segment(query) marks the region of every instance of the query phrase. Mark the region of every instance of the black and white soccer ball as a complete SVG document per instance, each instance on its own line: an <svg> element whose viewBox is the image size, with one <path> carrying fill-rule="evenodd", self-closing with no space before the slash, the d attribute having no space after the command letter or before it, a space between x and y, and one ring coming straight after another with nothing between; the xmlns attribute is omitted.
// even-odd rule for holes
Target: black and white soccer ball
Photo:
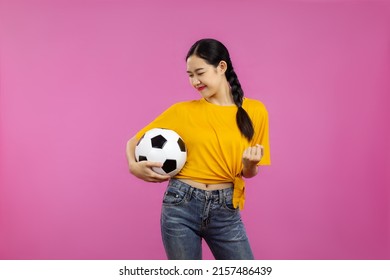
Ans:
<svg viewBox="0 0 390 280"><path fill-rule="evenodd" d="M169 129L155 128L148 131L141 137L136 146L135 151L136 161L145 161L160 162L164 164L161 168L153 167L152 169L159 174L173 176L177 174L181 170L185 163L187 158L187 153L185 144L183 140L175 131Z"/></svg>

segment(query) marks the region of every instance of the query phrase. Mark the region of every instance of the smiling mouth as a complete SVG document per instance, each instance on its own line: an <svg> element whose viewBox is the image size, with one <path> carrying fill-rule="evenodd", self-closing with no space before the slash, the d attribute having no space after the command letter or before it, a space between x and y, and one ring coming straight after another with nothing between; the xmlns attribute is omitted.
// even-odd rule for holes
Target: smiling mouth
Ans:
<svg viewBox="0 0 390 280"><path fill-rule="evenodd" d="M207 87L205 86L201 86L196 88L198 89L196 90L201 91L203 90Z"/></svg>

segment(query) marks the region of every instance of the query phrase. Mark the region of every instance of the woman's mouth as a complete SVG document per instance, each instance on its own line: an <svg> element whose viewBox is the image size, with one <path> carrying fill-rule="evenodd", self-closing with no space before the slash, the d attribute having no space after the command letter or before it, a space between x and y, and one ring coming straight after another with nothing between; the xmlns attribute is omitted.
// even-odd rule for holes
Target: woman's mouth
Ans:
<svg viewBox="0 0 390 280"><path fill-rule="evenodd" d="M198 89L196 90L201 91L203 90L207 87L205 86L200 86L196 88Z"/></svg>

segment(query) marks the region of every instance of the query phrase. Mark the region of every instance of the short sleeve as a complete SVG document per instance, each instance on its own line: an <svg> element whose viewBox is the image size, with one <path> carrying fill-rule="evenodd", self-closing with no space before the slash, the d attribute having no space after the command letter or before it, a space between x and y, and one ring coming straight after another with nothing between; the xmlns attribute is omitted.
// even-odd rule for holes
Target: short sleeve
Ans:
<svg viewBox="0 0 390 280"><path fill-rule="evenodd" d="M265 106L261 103L256 109L253 118L252 116L252 120L254 127L255 131L254 136L251 142L251 146L256 146L254 145L259 144L263 146L263 156L261 160L258 165L270 165L271 163L270 151L269 130L269 123L268 112Z"/></svg>

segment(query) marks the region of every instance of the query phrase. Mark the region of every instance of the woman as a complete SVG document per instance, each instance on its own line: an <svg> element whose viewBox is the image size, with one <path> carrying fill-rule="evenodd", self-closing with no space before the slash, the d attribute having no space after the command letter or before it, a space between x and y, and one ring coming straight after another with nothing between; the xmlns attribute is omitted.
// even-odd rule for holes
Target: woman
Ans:
<svg viewBox="0 0 390 280"><path fill-rule="evenodd" d="M240 215L245 199L245 189L243 177L248 178L256 176L258 172L258 166L270 164L268 117L266 108L260 101L244 98L242 89L234 69L227 48L220 42L213 39L202 39L193 44L186 57L187 71L191 85L199 92L202 98L174 104L127 142L127 155L130 172L135 176L147 182L158 182L169 181L163 200L161 219L161 230L163 242L168 259L202 259L201 240L205 240L216 259L254 259L252 252ZM156 127L171 129L177 132L183 139L187 147L187 162L181 171L173 178L155 173L151 167L161 167L161 164L147 161L136 162L134 152L137 142L146 131Z"/></svg>

